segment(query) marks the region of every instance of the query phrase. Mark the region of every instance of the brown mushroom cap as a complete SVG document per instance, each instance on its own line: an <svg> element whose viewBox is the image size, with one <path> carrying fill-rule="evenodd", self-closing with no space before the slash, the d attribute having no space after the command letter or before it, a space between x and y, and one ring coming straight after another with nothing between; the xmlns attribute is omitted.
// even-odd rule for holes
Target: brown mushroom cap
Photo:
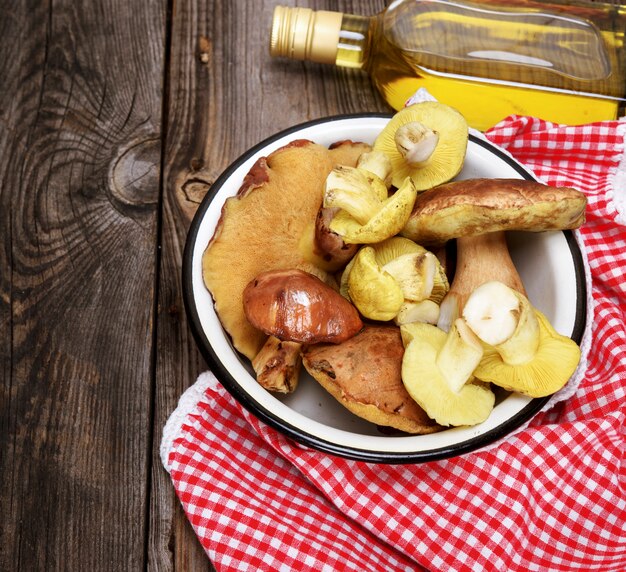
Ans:
<svg viewBox="0 0 626 572"><path fill-rule="evenodd" d="M264 343L267 335L249 324L244 314L242 298L243 290L252 279L263 271L284 268L298 268L316 275L325 280L331 280L328 274L313 263L311 253L304 252L301 243L312 244L302 239L304 234L313 230L317 213L322 203L324 184L328 174L336 164L355 165L360 154L370 149L367 144L347 142L334 145L331 150L310 141L298 140L258 160L246 177L237 195L228 199L223 206L221 217L213 237L204 253L202 262L204 282L214 298L216 312L238 351L252 360Z"/></svg>
<svg viewBox="0 0 626 572"><path fill-rule="evenodd" d="M418 196L411 215L401 234L419 243L439 244L453 238L483 234L503 230L539 231L573 229L582 225L585 219L586 196L573 188L548 186L534 181L517 179L489 179L479 178L452 182L431 189Z"/></svg>
<svg viewBox="0 0 626 572"><path fill-rule="evenodd" d="M351 412L375 424L392 427L408 433L421 434L432 433L441 429L410 396L403 385L401 377L402 358L405 351L398 327L367 325L360 333L339 345L319 344L303 349L303 364L308 372L334 397Z"/></svg>
<svg viewBox="0 0 626 572"><path fill-rule="evenodd" d="M349 339L362 329L363 324L356 308L335 290L313 275L297 269L265 271L252 280L245 288L243 294L243 302L244 312L249 322L258 329L281 340L308 344L324 342L339 343Z"/></svg>

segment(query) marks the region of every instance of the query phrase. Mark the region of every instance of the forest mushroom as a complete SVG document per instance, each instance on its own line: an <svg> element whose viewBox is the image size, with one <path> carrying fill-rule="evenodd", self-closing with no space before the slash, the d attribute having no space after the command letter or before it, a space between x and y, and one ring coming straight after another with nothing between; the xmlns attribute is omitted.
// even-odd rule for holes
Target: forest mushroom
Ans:
<svg viewBox="0 0 626 572"><path fill-rule="evenodd" d="M485 344L484 356L474 371L477 378L532 397L541 397L549 395L561 389L573 374L580 360L580 348L573 340L556 332L546 317L532 306L526 297L498 282L488 282L476 289L468 299L463 311L463 316L467 324Z"/></svg>
<svg viewBox="0 0 626 572"><path fill-rule="evenodd" d="M325 190L331 197L332 202L332 193L337 193L337 187L344 189L344 200L352 202L351 198L354 194L365 193L354 207L359 211L359 201L366 205L373 201L375 207L363 220L369 220L369 217L388 196L387 190L390 185L390 177L391 165L389 160L382 152L370 151L361 154L358 159L356 169L343 165L338 166L328 175L325 185ZM334 217L341 209L337 206L322 206L319 210L315 224L314 252L320 259L319 265L329 271L335 271L344 267L353 257L358 249L358 243L347 244L341 235L331 229L331 223ZM368 195L372 195L368 202Z"/></svg>
<svg viewBox="0 0 626 572"><path fill-rule="evenodd" d="M406 179L397 191L388 197L386 188L380 179L372 175L369 179L375 181L371 184L345 185L332 187L328 185L324 197L323 207L340 207L330 224L330 229L340 235L347 244L370 244L380 242L399 233L405 225L411 213L417 194L416 188L410 178ZM380 189L384 189L384 198L381 193ZM342 169L342 173L347 173L346 169Z"/></svg>
<svg viewBox="0 0 626 572"><path fill-rule="evenodd" d="M436 325L439 319L440 311L440 306L431 299L428 299L416 302L409 302L405 301L400 308L393 320L396 325L401 325L416 322L422 322Z"/></svg>
<svg viewBox="0 0 626 572"><path fill-rule="evenodd" d="M495 401L495 395L487 385L473 380L473 372L482 355L481 347L464 328L461 320L447 334L435 326L423 323L417 323L401 326L402 336L405 349L402 365L402 381L409 394L426 412L437 423L444 426L469 426L483 422L491 414Z"/></svg>
<svg viewBox="0 0 626 572"><path fill-rule="evenodd" d="M359 158L357 162L357 168L359 169L368 171L376 175L384 184L388 189L391 185L391 178L392 166L389 157L380 151L373 150L368 152L364 152Z"/></svg>
<svg viewBox="0 0 626 572"><path fill-rule="evenodd" d="M459 317L467 299L474 290L483 283L493 280L502 282L522 294L526 293L522 280L511 258L506 240L506 235L504 230L483 235L462 237L456 240L456 264L454 277L447 293L440 304L440 314L437 324L443 331L448 331L455 319Z"/></svg>
<svg viewBox="0 0 626 572"><path fill-rule="evenodd" d="M369 171L357 168L340 165L335 167L328 175L325 185L323 206L327 208L331 207L343 209L360 224L365 224L381 209L382 203L388 198L388 191L382 179Z"/></svg>
<svg viewBox="0 0 626 572"><path fill-rule="evenodd" d="M297 342L283 341L274 336L269 336L265 344L251 362L259 384L268 390L280 393L291 393L297 388L301 367L301 344Z"/></svg>
<svg viewBox="0 0 626 572"><path fill-rule="evenodd" d="M432 286L428 295L425 288L422 295L405 291L406 300L420 301L427 298L439 304L449 289L449 285L445 269L439 257L422 246L407 238L395 236L373 246L378 264L384 269L393 275L395 275L393 270L398 260L413 260L417 268L421 264L421 258L426 259L425 266L429 273L427 279L428 284ZM404 264L398 269L401 273Z"/></svg>
<svg viewBox="0 0 626 572"><path fill-rule="evenodd" d="M327 208L321 207L318 212L315 223L315 227L314 244L313 248L315 253L321 260L318 264L329 271L335 271L344 267L354 256L358 249L359 245L355 244L347 244L340 235L331 230L330 223L339 209L335 208Z"/></svg>
<svg viewBox="0 0 626 572"><path fill-rule="evenodd" d="M565 187L557 188L526 180L472 179L446 184L427 191L419 196L410 219L401 233L405 236L431 244L441 244L456 237L457 264L450 290L441 304L438 326L447 331L453 321L458 317L469 294L482 283L492 280L499 281L525 295L523 283L511 259L506 242L505 230L543 231L579 227L584 221L586 200L585 195L574 189Z"/></svg>
<svg viewBox="0 0 626 572"><path fill-rule="evenodd" d="M374 143L374 149L382 152L389 157L392 167L392 184L398 188L406 177L410 177L419 192L451 180L461 171L465 157L468 138L468 125L463 116L456 110L442 103L429 101L411 105L397 112L381 132Z"/></svg>
<svg viewBox="0 0 626 572"><path fill-rule="evenodd" d="M393 237L375 245L362 247L345 270L341 280L342 286L349 298L366 318L384 321L394 319L404 305L434 298L437 303L448 288L447 278L436 256L422 247L407 239L400 237Z"/></svg>
<svg viewBox="0 0 626 572"><path fill-rule="evenodd" d="M306 369L334 398L351 412L379 426L387 426L412 434L432 433L441 429L408 394L402 382L401 375L402 359L404 351L399 329L395 326L377 325L367 325L357 335L338 345L320 344L304 347L303 352L303 364Z"/></svg>
<svg viewBox="0 0 626 572"><path fill-rule="evenodd" d="M404 295L402 289L393 276L382 270L376 260L374 248L366 246L359 250L349 270L347 281L349 298L363 316L372 320L387 321L395 317L404 301Z"/></svg>
<svg viewBox="0 0 626 572"><path fill-rule="evenodd" d="M529 180L515 179L488 179L479 178L451 182L428 190L418 196L412 213L401 234L423 245L443 244L450 239L505 230L539 231L573 229L582 225L585 217L586 197L581 192L569 187L553 187Z"/></svg>
<svg viewBox="0 0 626 572"><path fill-rule="evenodd" d="M251 325L268 335L274 336L281 340L308 344L322 342L339 343L348 339L362 329L363 325L356 309L335 290L313 275L297 269L288 269L263 272L254 278L245 288L243 294L243 307L245 315Z"/></svg>
<svg viewBox="0 0 626 572"><path fill-rule="evenodd" d="M204 281L214 300L215 309L224 328L231 338L235 349L252 360L266 341L267 335L250 324L244 315L242 295L247 284L262 271L289 268L299 268L332 283L334 279L322 265L324 261L315 254L313 245L315 219L323 198L324 183L328 174L336 164L354 165L362 153L370 149L368 145L346 142L329 149L309 141L297 140L258 160L247 175L237 195L226 200L214 234L203 255L202 264Z"/></svg>

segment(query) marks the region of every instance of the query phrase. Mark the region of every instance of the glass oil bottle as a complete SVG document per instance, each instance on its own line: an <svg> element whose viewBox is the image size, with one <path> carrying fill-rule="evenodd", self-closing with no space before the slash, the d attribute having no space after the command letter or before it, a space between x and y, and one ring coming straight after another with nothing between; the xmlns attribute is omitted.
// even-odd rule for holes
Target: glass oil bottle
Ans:
<svg viewBox="0 0 626 572"><path fill-rule="evenodd" d="M583 1L483 0L479 2L443 0L395 0L383 12L370 17L298 8L275 7L269 52L273 55L362 69L369 74L374 85L394 109L400 109L419 88L425 88L437 99L458 109L474 128L485 130L510 114L531 115L559 123L578 124L614 118L622 115L626 96L626 53L624 49L624 33L626 29L626 6Z"/></svg>

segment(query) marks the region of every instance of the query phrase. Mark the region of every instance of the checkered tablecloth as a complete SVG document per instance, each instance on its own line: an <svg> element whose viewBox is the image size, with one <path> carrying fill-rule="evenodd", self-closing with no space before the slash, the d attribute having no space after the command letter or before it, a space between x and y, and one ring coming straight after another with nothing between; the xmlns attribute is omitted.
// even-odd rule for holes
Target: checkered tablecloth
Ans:
<svg viewBox="0 0 626 572"><path fill-rule="evenodd" d="M588 196L587 222L581 230L587 249L595 311L586 372L575 394L536 416L527 427L492 448L445 460L415 465L375 465L337 458L302 447L252 417L231 398L208 371L183 395L164 432L161 455L186 514L217 570L324 570L539 571L625 571L626 567L626 163L624 152L626 123L611 121L575 127L554 125L533 118L513 116L503 121L485 134L550 184L577 187Z"/></svg>

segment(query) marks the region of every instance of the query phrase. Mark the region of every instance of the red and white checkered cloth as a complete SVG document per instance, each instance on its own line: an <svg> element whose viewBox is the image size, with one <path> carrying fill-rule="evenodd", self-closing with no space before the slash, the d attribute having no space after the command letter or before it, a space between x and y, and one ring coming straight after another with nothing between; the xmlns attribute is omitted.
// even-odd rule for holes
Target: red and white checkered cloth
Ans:
<svg viewBox="0 0 626 572"><path fill-rule="evenodd" d="M569 571L574 570L625 571L626 565L626 160L624 154L626 122L605 122L576 127L555 125L529 117L509 117L487 133L488 138L506 149L549 184L573 186L585 192L589 202L587 220L582 232L587 246L595 311L587 371L575 395L536 416L528 426L496 447L441 461L412 465L377 465L346 460L303 448L251 416L230 397L210 373L203 374L185 394L163 433L162 458L183 506L204 548L218 570L420 570Z"/></svg>

